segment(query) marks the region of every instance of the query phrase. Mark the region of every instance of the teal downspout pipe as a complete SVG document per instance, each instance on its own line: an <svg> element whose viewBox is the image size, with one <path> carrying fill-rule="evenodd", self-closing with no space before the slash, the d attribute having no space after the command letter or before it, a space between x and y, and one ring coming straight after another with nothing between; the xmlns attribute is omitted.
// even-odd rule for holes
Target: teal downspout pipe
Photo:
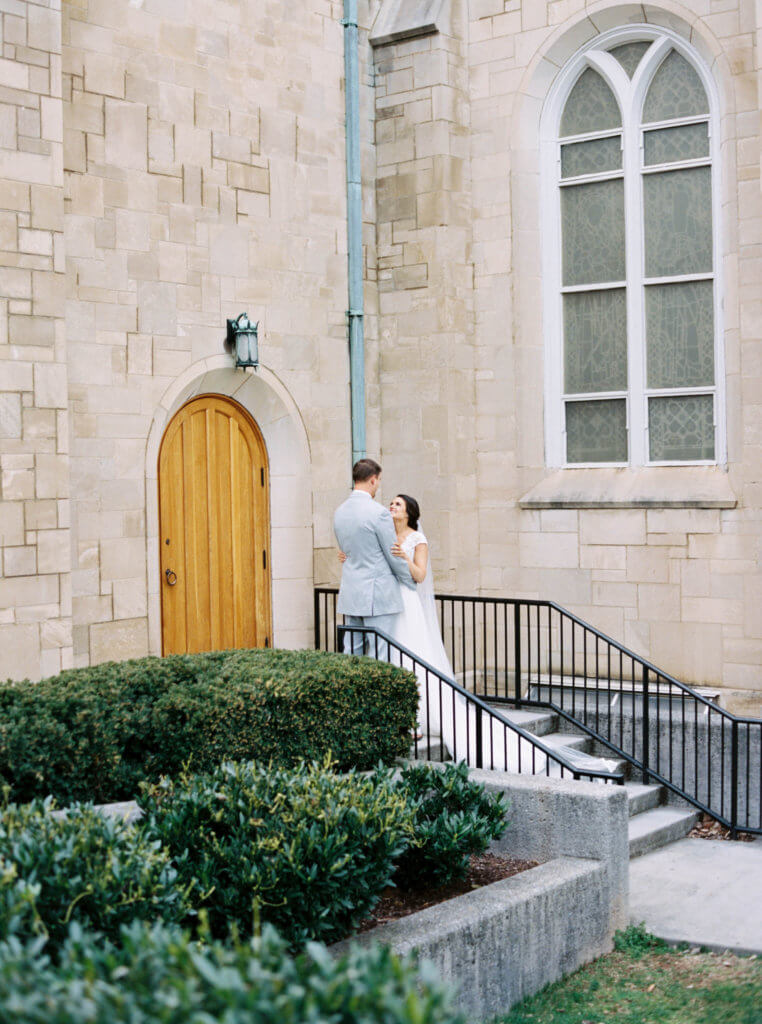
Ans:
<svg viewBox="0 0 762 1024"><path fill-rule="evenodd" d="M348 317L352 449L352 463L366 456L366 443L363 271L362 244L362 199L359 106L359 73L357 0L344 0L344 51L345 73L347 211L348 273Z"/></svg>

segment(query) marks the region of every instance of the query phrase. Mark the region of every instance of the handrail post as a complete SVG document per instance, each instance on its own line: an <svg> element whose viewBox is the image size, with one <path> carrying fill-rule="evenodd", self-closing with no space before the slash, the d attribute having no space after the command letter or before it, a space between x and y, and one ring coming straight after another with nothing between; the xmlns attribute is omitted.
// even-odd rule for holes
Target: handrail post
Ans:
<svg viewBox="0 0 762 1024"><path fill-rule="evenodd" d="M737 839L738 808L738 720L734 718L731 725L731 839Z"/></svg>
<svg viewBox="0 0 762 1024"><path fill-rule="evenodd" d="M314 589L314 626L315 650L320 650L320 635L321 631L320 610L320 593L318 589Z"/></svg>
<svg viewBox="0 0 762 1024"><path fill-rule="evenodd" d="M520 620L520 604L517 602L514 606L514 664L515 686L515 702L517 708L521 707L521 643Z"/></svg>
<svg viewBox="0 0 762 1024"><path fill-rule="evenodd" d="M643 784L648 784L649 780L648 766L650 741L649 730L650 723L649 694L649 669L644 665L643 668L643 712L642 716L643 742L642 758L643 770L642 780Z"/></svg>
<svg viewBox="0 0 762 1024"><path fill-rule="evenodd" d="M476 765L477 769L483 769L483 723L482 719L483 713L483 709L477 705L476 710Z"/></svg>

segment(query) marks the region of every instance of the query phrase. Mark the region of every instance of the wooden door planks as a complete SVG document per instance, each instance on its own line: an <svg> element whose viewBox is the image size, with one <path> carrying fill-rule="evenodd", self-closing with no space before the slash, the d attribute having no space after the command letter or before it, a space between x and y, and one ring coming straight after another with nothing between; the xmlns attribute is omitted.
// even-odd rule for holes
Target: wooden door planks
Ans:
<svg viewBox="0 0 762 1024"><path fill-rule="evenodd" d="M256 424L239 405L221 396L207 395L194 399L177 412L166 431L159 457L159 483L163 654L270 645L271 634L268 467L265 445ZM167 568L178 574L176 586L170 586L165 576Z"/></svg>

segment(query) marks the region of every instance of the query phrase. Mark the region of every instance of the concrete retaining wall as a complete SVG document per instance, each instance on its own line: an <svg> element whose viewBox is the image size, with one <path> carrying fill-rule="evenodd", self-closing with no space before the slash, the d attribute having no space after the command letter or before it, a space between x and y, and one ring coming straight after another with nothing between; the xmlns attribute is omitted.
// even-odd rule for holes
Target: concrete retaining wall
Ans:
<svg viewBox="0 0 762 1024"><path fill-rule="evenodd" d="M469 775L492 791L504 791L510 802L508 832L490 848L511 856L545 861L537 868L380 927L332 947L339 952L349 942L382 941L402 954L413 950L434 963L444 977L457 987L457 1003L470 1022L486 1020L611 949L614 931L627 925L629 864L627 796L622 787L473 770Z"/></svg>
<svg viewBox="0 0 762 1024"><path fill-rule="evenodd" d="M485 1021L508 1010L511 1005L610 949L606 871L604 862L571 858L558 858L531 870L390 923L332 947L340 953L350 942L366 944L381 940L402 954L416 950L422 958L434 963L443 978L457 988L457 1004L469 1022Z"/></svg>
<svg viewBox="0 0 762 1024"><path fill-rule="evenodd" d="M663 776L727 818L732 816L732 724L717 712L698 706L694 715L694 705L687 701L684 709L680 700L674 699L670 716L667 702L662 699L659 720L656 715L655 700L651 704L649 727L649 760ZM753 720L738 725L738 780L736 790L736 803L739 827L759 828L762 823L760 804L760 780L762 776L762 723ZM602 735L611 735L614 742L641 759L643 749L642 700L634 702L637 715L633 715L632 701L628 701L623 708L611 712L607 705L599 710L597 728ZM574 725L560 719L560 731L575 732ZM605 755L606 747L600 745L594 749ZM582 698L577 697L577 709L582 708ZM571 711L571 705L567 697L564 702ZM671 801L682 802L676 795Z"/></svg>
<svg viewBox="0 0 762 1024"><path fill-rule="evenodd" d="M491 790L504 792L510 801L509 826L503 838L492 844L493 852L544 862L560 857L587 858L600 861L604 866L609 940L617 929L626 927L628 920L629 864L628 826L629 814L627 797L624 787L472 769L470 776Z"/></svg>

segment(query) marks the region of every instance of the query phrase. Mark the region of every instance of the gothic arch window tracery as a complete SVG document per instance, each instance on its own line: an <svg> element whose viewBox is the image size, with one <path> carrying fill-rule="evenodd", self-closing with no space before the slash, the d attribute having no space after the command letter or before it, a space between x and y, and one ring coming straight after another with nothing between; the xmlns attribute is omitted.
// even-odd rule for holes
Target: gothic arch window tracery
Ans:
<svg viewBox="0 0 762 1024"><path fill-rule="evenodd" d="M569 63L557 80L543 115L544 177L543 227L546 329L546 445L549 464L558 466L708 464L724 461L724 425L717 220L717 104L711 76L691 49L674 34L648 26L630 26L597 38Z"/></svg>

